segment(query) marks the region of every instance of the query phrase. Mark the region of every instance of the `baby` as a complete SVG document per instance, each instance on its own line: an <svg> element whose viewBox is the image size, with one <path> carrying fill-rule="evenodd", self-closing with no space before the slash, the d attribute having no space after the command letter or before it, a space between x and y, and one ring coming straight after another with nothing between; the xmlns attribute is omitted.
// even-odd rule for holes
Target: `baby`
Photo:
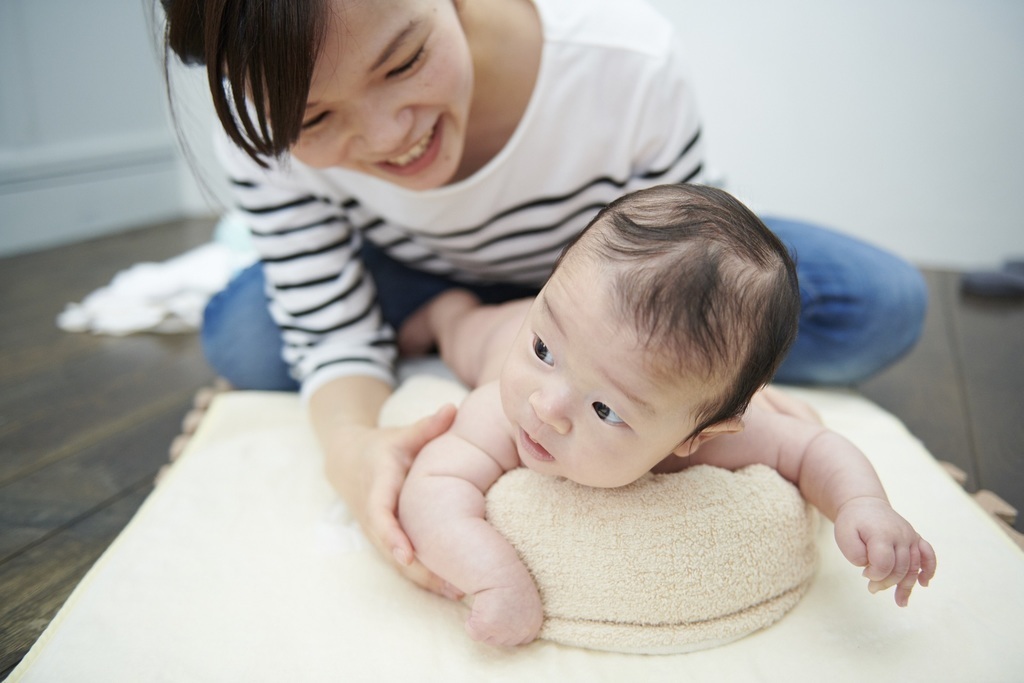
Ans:
<svg viewBox="0 0 1024 683"><path fill-rule="evenodd" d="M872 593L894 586L896 603L904 607L916 582L926 587L937 566L933 549L889 504L878 477L862 453L847 440L820 425L810 409L776 391L765 389L795 336L800 303L794 266L783 244L744 206L724 191L694 185L671 185L635 192L611 203L566 249L542 291L533 300L486 307L465 291L449 291L433 300L403 327L399 340L405 349L421 349L436 341L443 358L466 385L478 387L466 397L450 430L423 449L412 465L399 502L399 518L423 564L473 599L466 627L474 639L501 645L525 644L537 636L544 616L536 585L512 546L485 519L485 494L502 474L518 466L595 487L623 487L649 472L668 473L701 463L733 470L759 462L774 468L835 524L835 540L848 561L864 569Z"/></svg>

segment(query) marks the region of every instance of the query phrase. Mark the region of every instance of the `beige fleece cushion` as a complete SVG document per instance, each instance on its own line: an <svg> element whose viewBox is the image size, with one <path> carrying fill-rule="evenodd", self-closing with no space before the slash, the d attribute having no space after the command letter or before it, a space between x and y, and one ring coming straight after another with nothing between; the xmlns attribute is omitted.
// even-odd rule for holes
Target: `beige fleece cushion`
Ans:
<svg viewBox="0 0 1024 683"><path fill-rule="evenodd" d="M736 472L701 465L673 475L649 475L629 486L615 489L594 489L520 468L504 475L487 493L487 518L514 545L538 584L545 610L541 639L597 650L654 654L689 652L730 642L776 622L802 598L814 574L818 555L814 540L818 513L802 499L796 488L767 466L752 466ZM381 425L407 425L446 402L459 404L466 394L465 388L449 379L413 372L383 407Z"/></svg>
<svg viewBox="0 0 1024 683"><path fill-rule="evenodd" d="M538 584L545 610L545 621L540 636L551 641L598 650L654 654L688 652L727 643L774 623L798 602L810 584L818 558L815 543L816 514L789 482L767 466L757 465L735 472L702 465L676 474L650 475L624 488L596 489L522 469L507 473L488 491L487 518L516 548Z"/></svg>

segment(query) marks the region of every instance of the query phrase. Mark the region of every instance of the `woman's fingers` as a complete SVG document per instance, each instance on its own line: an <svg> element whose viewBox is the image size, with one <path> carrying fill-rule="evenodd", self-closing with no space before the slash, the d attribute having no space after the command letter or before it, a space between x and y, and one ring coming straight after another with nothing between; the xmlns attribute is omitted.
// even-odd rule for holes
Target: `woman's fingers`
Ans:
<svg viewBox="0 0 1024 683"><path fill-rule="evenodd" d="M403 448L414 457L429 442L447 431L454 420L456 413L456 407L449 403L442 406L432 414L420 419L404 431Z"/></svg>
<svg viewBox="0 0 1024 683"><path fill-rule="evenodd" d="M391 559L399 571L410 580L428 590L451 599L461 599L462 593L430 571L415 559L414 549L398 520L396 513L401 490L413 460L428 442L447 431L457 411L453 405L447 404L434 413L419 420L412 425L398 430L391 446L377 456L370 465L374 470L366 500L366 530L373 543L385 557Z"/></svg>

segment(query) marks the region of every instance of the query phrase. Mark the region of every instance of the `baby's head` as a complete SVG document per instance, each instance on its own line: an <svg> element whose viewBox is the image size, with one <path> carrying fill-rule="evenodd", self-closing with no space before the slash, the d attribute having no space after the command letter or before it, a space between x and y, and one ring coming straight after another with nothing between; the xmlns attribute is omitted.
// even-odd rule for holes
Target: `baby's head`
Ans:
<svg viewBox="0 0 1024 683"><path fill-rule="evenodd" d="M704 440L724 431L734 431L753 394L770 381L796 334L800 303L794 265L785 247L750 210L726 192L701 185L665 185L628 194L606 207L565 251L549 281L533 305L502 374L503 403L507 416L522 430L519 447L528 466L596 486L617 486L633 481L670 454L686 456ZM608 450L604 462L596 453Z"/></svg>
<svg viewBox="0 0 1024 683"><path fill-rule="evenodd" d="M801 304L795 267L786 247L749 209L727 192L704 185L664 185L626 195L607 206L565 252L561 261L574 258L597 258L610 281L621 322L631 325L644 339L653 370L670 377L696 374L720 391L710 393L695 431L743 413L754 392L770 382L796 335Z"/></svg>

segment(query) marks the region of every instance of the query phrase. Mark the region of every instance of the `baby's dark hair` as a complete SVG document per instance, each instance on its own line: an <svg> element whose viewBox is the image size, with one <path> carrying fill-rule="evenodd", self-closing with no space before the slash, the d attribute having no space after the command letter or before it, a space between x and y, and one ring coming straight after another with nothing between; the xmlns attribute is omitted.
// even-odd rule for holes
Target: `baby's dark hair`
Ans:
<svg viewBox="0 0 1024 683"><path fill-rule="evenodd" d="M265 158L280 157L298 140L314 69L329 23L329 3L325 0L160 0L166 16L165 41L165 78L171 51L186 65L206 67L208 83L218 119L231 140L262 166L266 166Z"/></svg>
<svg viewBox="0 0 1024 683"><path fill-rule="evenodd" d="M608 272L623 320L633 320L646 347L658 349L656 371L667 373L693 372L724 387L712 400L697 408L697 426L691 436L719 422L742 414L756 391L770 382L796 335L800 308L800 299L794 262L783 244L754 213L727 192L706 185L664 185L627 194L605 207L563 253L561 259L592 255L609 262Z"/></svg>

